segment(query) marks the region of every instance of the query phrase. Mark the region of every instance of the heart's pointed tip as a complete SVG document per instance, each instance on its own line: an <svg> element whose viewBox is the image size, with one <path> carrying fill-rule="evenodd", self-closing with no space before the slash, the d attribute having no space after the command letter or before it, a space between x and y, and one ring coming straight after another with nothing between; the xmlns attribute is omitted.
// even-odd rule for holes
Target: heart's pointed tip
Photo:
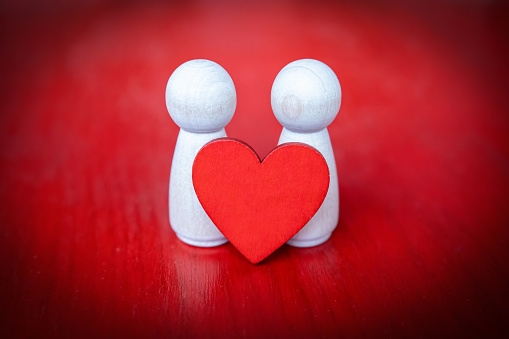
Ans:
<svg viewBox="0 0 509 339"><path fill-rule="evenodd" d="M276 251L278 248L268 251L264 251L261 253L256 252L249 249L250 250L243 248L241 251L240 249L236 247L239 252L240 253L250 262L253 264L257 264L263 261ZM235 244L232 243L234 246L235 248Z"/></svg>
<svg viewBox="0 0 509 339"><path fill-rule="evenodd" d="M241 253L247 260L253 264L257 264L261 262L269 256L270 254L262 256L258 255L254 256L248 254L248 255L245 254L241 252Z"/></svg>
<svg viewBox="0 0 509 339"><path fill-rule="evenodd" d="M317 150L302 144L286 144L279 146L266 157L262 163L252 148L244 142L229 138L221 138L208 143L199 151L194 160L192 172L193 185L198 199L206 213L216 226L247 260L254 264L260 263L303 228L321 206L326 196L330 180L330 175L326 161ZM298 205L299 213L294 212Z"/></svg>

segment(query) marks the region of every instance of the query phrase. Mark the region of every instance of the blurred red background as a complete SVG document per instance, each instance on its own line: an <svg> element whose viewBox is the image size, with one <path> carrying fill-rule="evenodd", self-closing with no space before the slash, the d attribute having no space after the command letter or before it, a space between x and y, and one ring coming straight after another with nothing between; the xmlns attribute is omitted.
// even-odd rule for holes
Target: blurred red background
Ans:
<svg viewBox="0 0 509 339"><path fill-rule="evenodd" d="M508 7L497 1L389 1L382 4L367 0L338 2L262 1L121 2L117 1L11 1L0 4L0 100L0 278L0 337L340 337L457 337L507 334L509 304L508 235L509 217L508 66ZM168 77L183 61L202 57L219 63L230 73L237 90L238 106L226 133L249 143L263 157L276 145L281 128L270 109L270 88L281 67L301 57L325 61L336 73L344 90L340 114L329 127L338 169L341 201L340 223L329 242L315 248L297 249L285 245L259 265L252 265L229 244L210 249L193 248L178 241L168 224L168 179L178 128L167 115L163 95Z"/></svg>

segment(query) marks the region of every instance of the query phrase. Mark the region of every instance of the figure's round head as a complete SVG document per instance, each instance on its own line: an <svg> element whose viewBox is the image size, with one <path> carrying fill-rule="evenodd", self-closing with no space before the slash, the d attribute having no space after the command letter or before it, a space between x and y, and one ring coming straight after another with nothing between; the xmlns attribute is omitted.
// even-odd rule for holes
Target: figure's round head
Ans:
<svg viewBox="0 0 509 339"><path fill-rule="evenodd" d="M236 106L236 91L232 80L228 73L217 63L207 60L198 59L189 61L179 66L169 78L166 89L166 106L171 117L180 128L192 132L214 132L220 130L226 126L233 116Z"/></svg>
<svg viewBox="0 0 509 339"><path fill-rule="evenodd" d="M286 65L278 74L273 84L271 94L271 106L278 121L286 128L295 132L315 132L327 127L334 119L339 111L341 100L341 88L338 79L333 71L325 64L319 61L311 59L301 59Z"/></svg>

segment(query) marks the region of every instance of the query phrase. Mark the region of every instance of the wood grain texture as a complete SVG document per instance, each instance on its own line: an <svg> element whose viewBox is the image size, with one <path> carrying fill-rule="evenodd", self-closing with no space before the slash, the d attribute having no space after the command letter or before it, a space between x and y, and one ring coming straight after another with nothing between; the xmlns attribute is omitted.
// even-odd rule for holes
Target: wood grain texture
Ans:
<svg viewBox="0 0 509 339"><path fill-rule="evenodd" d="M278 143L299 142L307 144L317 149L324 157L328 165L330 176L330 183L326 198L320 208L304 228L288 241L288 245L299 247L311 247L319 245L328 240L338 224L340 205L338 181L335 157L327 127L333 122L339 111L341 103L341 87L337 77L332 69L321 61L310 59L300 59L292 62L285 66L277 75L271 90L271 106L274 114L283 127Z"/></svg>
<svg viewBox="0 0 509 339"><path fill-rule="evenodd" d="M171 165L169 189L169 219L170 225L179 239L190 245L201 247L213 247L224 244L228 241L221 233L207 215L203 209L199 201L193 186L192 177L192 167L196 155L203 146L212 140L227 136L224 128L217 132L207 133L194 133L181 129L178 136L173 155Z"/></svg>
<svg viewBox="0 0 509 339"><path fill-rule="evenodd" d="M198 201L193 185L191 173L194 159L199 150L208 142L214 139L226 136L225 127L234 115L236 104L236 94L233 82L228 73L219 65L209 60L197 59L184 62L171 75L167 83L165 95L167 109L171 118L181 129L178 135L173 155L170 175L169 190L169 223L179 239L188 244L200 247L213 247L221 245L228 241L209 218Z"/></svg>
<svg viewBox="0 0 509 339"><path fill-rule="evenodd" d="M316 4L280 2L262 4L162 3L44 3L26 1L1 4L0 57L0 145L0 334L1 338L140 337L426 337L506 337L509 296L508 242L509 162L507 83L507 8L497 2L440 2L328 3ZM341 114L328 128L336 158L341 196L341 221L328 242L315 248L300 249L285 246L257 266L249 263L229 244L207 249L189 247L178 240L168 225L167 198L170 161L179 130L169 117L164 104L164 89L169 75L180 63L200 56L223 64L235 83L238 101L236 113L227 129L229 136L247 141L263 158L277 143L281 128L271 112L270 90L277 72L291 60L308 57L323 61L338 73L343 91Z"/></svg>

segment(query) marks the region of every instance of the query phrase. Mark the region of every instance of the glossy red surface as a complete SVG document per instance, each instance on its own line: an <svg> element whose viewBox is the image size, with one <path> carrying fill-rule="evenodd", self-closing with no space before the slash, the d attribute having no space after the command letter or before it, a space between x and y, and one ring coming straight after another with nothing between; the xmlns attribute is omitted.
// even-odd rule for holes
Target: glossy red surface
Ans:
<svg viewBox="0 0 509 339"><path fill-rule="evenodd" d="M262 2L242 4L200 1L171 4L152 2L106 3L13 1L1 4L0 161L0 304L0 337L263 337L457 337L508 334L509 276L508 264L509 180L507 8L496 1L450 1L443 2L411 1L377 3L370 1L314 4L306 2ZM164 91L169 74L181 63L197 57L216 61L229 72L237 88L238 107L226 133L250 143L262 158L276 145L281 128L270 110L270 88L277 73L287 62L306 57L320 59L336 72L343 88L343 102L339 115L329 128L338 167L341 202L340 222L330 241L316 248L300 249L284 246L257 266L250 263L229 244L211 249L192 248L178 241L168 224L167 191L172 154L178 131L165 110Z"/></svg>

